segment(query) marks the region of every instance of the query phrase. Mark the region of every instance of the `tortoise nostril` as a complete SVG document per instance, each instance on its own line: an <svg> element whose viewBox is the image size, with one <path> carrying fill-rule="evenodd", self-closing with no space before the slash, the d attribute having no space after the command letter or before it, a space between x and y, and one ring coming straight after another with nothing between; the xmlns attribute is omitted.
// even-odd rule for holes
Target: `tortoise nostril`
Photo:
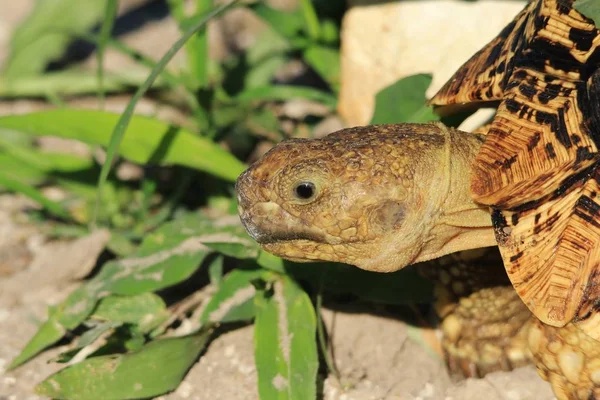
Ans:
<svg viewBox="0 0 600 400"><path fill-rule="evenodd" d="M259 201L259 197L257 196L257 192L255 182L251 175L249 169L239 176L236 182L235 189L237 194L238 206L239 204L238 210L246 211L254 204Z"/></svg>

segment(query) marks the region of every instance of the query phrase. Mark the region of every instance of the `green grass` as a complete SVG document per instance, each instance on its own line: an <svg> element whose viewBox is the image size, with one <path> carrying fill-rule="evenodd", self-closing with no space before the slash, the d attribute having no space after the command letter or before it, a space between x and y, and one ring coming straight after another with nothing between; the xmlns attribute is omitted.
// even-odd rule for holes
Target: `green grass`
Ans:
<svg viewBox="0 0 600 400"><path fill-rule="evenodd" d="M245 52L216 63L207 57L207 21L240 5L233 2L213 9L212 1L197 0L194 14L185 14L182 0L169 0L169 10L182 31L180 39L156 62L111 37L117 1L84 2L64 0L41 3L13 36L11 55L0 78L0 97L49 97L60 103L63 97L97 93L101 106L109 94L136 88L125 111L119 115L99 110L64 108L18 116L0 117L3 136L0 147L0 190L22 193L38 203L43 212L32 217L57 237L79 237L101 227L112 232L107 249L111 257L62 303L50 309L48 318L9 367L17 368L60 340L70 339L73 346L59 357L60 361L78 360L37 385L38 394L55 398L127 398L150 397L174 390L222 324L254 324L258 386L261 399L316 399L319 364L325 362L323 370L333 369L319 312L323 298L351 294L368 301L389 304L431 301L431 285L410 270L382 275L335 263L294 264L262 252L238 222L233 184L256 145L267 139L273 141L289 136L276 110L279 103L299 98L323 104L334 114L339 90L339 39L340 15L332 12L332 3L303 1L295 12L281 12L259 2L245 6L268 24L264 37ZM420 75L399 82L380 93L374 122L421 122L437 118L423 102L430 76ZM94 74L70 68L56 72L43 72L48 62L61 55L75 37L98 44L98 67ZM187 118L182 127L134 113L137 102L151 89L180 105ZM74 139L105 151L102 164L90 156L54 155L42 157L34 139L43 135ZM274 83L277 70L292 60L300 60L323 80L319 88ZM109 47L129 56L151 72L142 77L104 72L104 50ZM55 184L68 194L66 201L58 202L45 198L41 188ZM115 171L128 163L141 167L141 177L123 181ZM185 51L189 62L182 70L165 69L177 51ZM294 124L309 133L323 117L311 116ZM164 338L177 333L173 324L183 317L193 329L175 338ZM193 275L205 283L195 292L185 285ZM26 71L18 69L35 55L39 58ZM74 7L87 18L75 21L70 11ZM102 21L99 34L90 34L90 28ZM185 305L185 314L177 314L178 305Z"/></svg>

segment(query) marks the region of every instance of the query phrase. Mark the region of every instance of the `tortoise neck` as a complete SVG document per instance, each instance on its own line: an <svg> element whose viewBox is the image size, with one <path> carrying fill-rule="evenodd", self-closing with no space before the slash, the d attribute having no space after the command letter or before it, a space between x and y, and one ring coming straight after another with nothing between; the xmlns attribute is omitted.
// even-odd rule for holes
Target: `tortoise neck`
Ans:
<svg viewBox="0 0 600 400"><path fill-rule="evenodd" d="M444 196L440 196L438 207L438 216L434 221L428 236L427 243L416 261L424 261L459 251L483 247L495 246L496 242L492 226L489 208L475 203L472 199L470 191L471 167L477 153L483 141L483 136L451 129L449 129L449 155L445 170L449 187Z"/></svg>

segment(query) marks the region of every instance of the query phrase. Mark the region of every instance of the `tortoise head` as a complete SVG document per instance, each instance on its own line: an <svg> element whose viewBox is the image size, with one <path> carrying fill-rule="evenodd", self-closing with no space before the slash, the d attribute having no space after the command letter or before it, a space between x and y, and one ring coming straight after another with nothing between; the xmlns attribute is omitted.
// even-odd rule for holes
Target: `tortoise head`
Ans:
<svg viewBox="0 0 600 400"><path fill-rule="evenodd" d="M394 271L414 262L422 260L435 253L430 246L435 226L439 223L451 194L447 128L437 124L403 124L353 128L340 131L321 139L296 139L285 141L271 150L239 177L236 185L241 219L248 232L266 251L296 261L324 260L350 263L365 269L380 271ZM466 179L461 191L464 201L471 204ZM484 212L488 226L490 215Z"/></svg>

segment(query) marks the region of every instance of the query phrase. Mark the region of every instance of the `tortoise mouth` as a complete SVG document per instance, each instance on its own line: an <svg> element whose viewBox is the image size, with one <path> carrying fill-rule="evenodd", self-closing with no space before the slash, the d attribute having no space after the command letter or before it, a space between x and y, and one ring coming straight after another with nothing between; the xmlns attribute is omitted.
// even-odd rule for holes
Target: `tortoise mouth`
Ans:
<svg viewBox="0 0 600 400"><path fill-rule="evenodd" d="M304 225L300 220L295 218L276 204L271 202L255 204L250 210L240 212L240 217L243 225L251 237L258 242L265 251L293 262L339 261L330 254L325 254L315 250L318 248L332 246L327 239L327 235L317 228Z"/></svg>
<svg viewBox="0 0 600 400"><path fill-rule="evenodd" d="M300 241L325 244L323 243L328 243L326 235L323 231L316 227L308 225L299 219L290 214L277 204L268 200L267 202L259 202L251 206L247 209L241 205L239 211L241 221L248 234L261 245L275 244L280 243L291 243Z"/></svg>

